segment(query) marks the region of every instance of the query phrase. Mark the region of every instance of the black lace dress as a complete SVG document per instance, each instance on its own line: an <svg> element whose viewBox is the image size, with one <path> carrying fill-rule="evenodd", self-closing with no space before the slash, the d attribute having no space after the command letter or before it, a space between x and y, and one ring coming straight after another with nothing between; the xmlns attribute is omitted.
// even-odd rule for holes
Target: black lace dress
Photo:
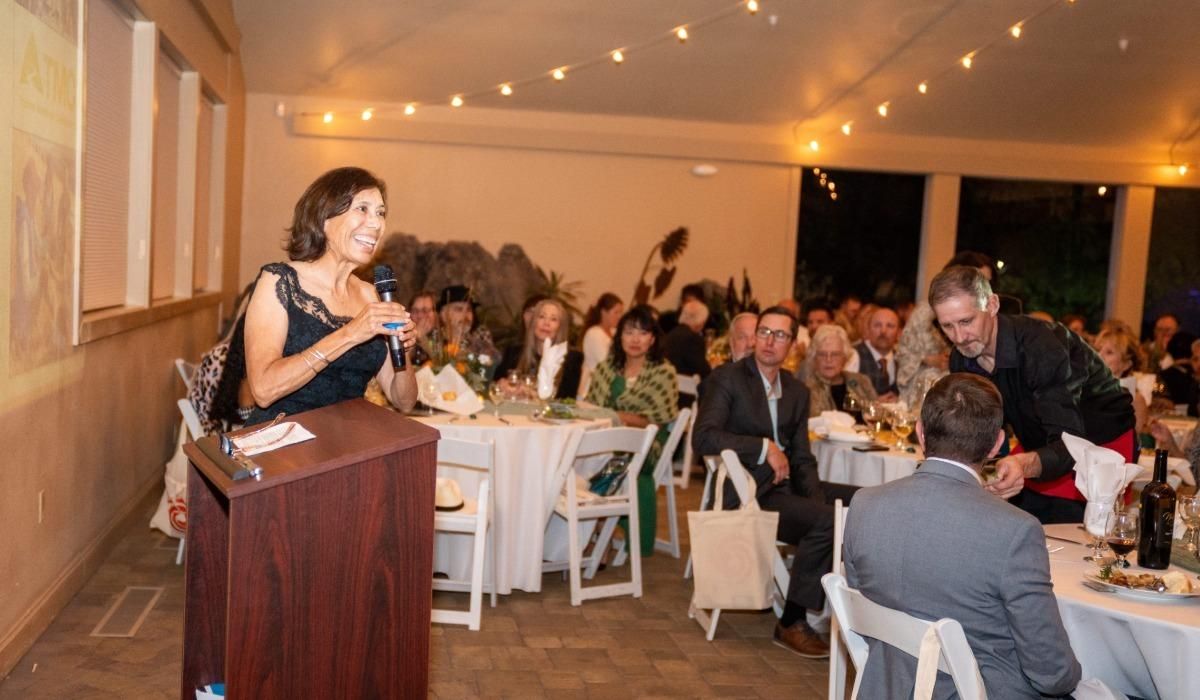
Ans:
<svg viewBox="0 0 1200 700"><path fill-rule="evenodd" d="M246 422L247 426L268 421L281 412L286 412L289 416L354 398L362 397L370 379L378 373L387 356L387 347L381 335L372 340L354 347L325 367L306 384L266 408L255 408ZM272 263L264 266L262 270L279 276L276 286L276 296L288 315L288 327L283 353L284 357L303 352L316 342L345 325L352 318L332 315L322 300L304 291L300 285L296 270L284 263Z"/></svg>

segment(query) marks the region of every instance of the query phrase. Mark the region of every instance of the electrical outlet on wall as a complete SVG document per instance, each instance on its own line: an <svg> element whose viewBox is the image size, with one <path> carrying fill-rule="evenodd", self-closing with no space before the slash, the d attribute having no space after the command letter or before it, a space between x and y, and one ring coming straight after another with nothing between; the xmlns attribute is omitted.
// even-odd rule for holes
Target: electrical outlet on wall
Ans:
<svg viewBox="0 0 1200 700"><path fill-rule="evenodd" d="M42 524L44 520L45 490L39 490L37 500L37 523Z"/></svg>

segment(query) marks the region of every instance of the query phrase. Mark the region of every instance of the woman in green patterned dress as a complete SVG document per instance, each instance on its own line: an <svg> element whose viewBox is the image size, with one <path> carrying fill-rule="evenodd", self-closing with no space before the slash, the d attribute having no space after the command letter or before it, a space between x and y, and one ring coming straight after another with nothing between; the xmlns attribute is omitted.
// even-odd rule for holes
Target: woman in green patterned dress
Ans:
<svg viewBox="0 0 1200 700"><path fill-rule="evenodd" d="M630 427L644 427L651 424L659 425L659 431L639 475L637 486L642 557L653 555L656 519L656 487L653 476L654 467L677 413L678 389L675 368L663 357L662 334L651 308L645 304L632 308L621 317L614 334L615 338L608 357L595 368L590 381L587 401L616 411L623 425Z"/></svg>

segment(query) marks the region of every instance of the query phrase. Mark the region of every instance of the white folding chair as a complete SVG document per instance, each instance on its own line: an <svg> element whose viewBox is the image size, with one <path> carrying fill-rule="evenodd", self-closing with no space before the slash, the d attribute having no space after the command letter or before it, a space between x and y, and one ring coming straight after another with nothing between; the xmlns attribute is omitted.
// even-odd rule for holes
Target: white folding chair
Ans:
<svg viewBox="0 0 1200 700"><path fill-rule="evenodd" d="M711 509L713 498L712 488L714 479L721 463L719 456L710 455L703 458L703 462L706 469L706 475L699 510L704 511ZM684 576L685 580L691 578L692 574L692 557L690 553L689 554L685 568Z"/></svg>
<svg viewBox="0 0 1200 700"><path fill-rule="evenodd" d="M570 438L553 480L547 519L557 516L565 519L568 532L568 561L543 562L543 571L568 571L572 605L577 606L587 599L623 595L642 596L642 581L637 492L637 478L658 429L654 424L643 428L614 428L576 432ZM631 566L631 581L583 588L582 581L585 564L587 579L593 577L607 550L617 523L622 516L628 519L627 541ZM587 481L577 474L577 459L600 459L618 452L631 453L625 477L616 493L605 498L589 492ZM595 520L600 528L589 556L584 559L579 524L583 520Z"/></svg>
<svg viewBox="0 0 1200 700"><path fill-rule="evenodd" d="M677 375L678 392L682 395L688 395L695 398L685 431L684 440L685 441L683 454L681 460L673 463L673 468L681 473L676 479L676 485L683 489L688 489L694 456L692 441L694 426L699 407L698 403L699 399L698 392L700 380L699 375ZM670 453L673 457L675 451L673 448Z"/></svg>
<svg viewBox="0 0 1200 700"><path fill-rule="evenodd" d="M835 621L830 627L830 647L829 700L844 700L848 656L841 641L838 626ZM844 570L842 550L846 517L848 513L848 506L844 506L840 498L834 501L834 535L832 572L844 575Z"/></svg>
<svg viewBox="0 0 1200 700"><path fill-rule="evenodd" d="M174 362L176 369L183 381L187 392L190 393L192 386L192 382L198 365L186 361L181 358L176 358Z"/></svg>
<svg viewBox="0 0 1200 700"><path fill-rule="evenodd" d="M986 700L986 693L976 660L967 642L961 625L949 617L932 622L918 619L906 613L882 606L869 600L860 592L848 586L841 573L828 573L822 579L822 584L831 603L841 633L857 673L851 698L857 698L869 650L865 637L876 639L918 658L916 696L930 697L924 691L931 691L935 673L929 665L936 661L937 669L949 674L953 680L959 696L964 700ZM931 650L940 646L935 660ZM929 654L922 654L923 643ZM937 645L930 644L936 638ZM930 634L933 639L925 641Z"/></svg>
<svg viewBox="0 0 1200 700"><path fill-rule="evenodd" d="M182 416L181 431L186 431L186 435L190 436L190 440L194 442L205 435L198 415L194 407L187 398L181 398L177 400L177 405ZM181 566L183 559L186 541L186 535L180 537L179 545L177 549L176 564ZM176 360L177 366L181 360Z"/></svg>
<svg viewBox="0 0 1200 700"><path fill-rule="evenodd" d="M693 412L693 408L684 408L680 412L672 426L671 430L654 470L655 484L666 489L666 505L668 520L668 539L655 538L655 550L665 552L677 559L680 557L680 542L672 456L683 435L690 424Z"/></svg>
<svg viewBox="0 0 1200 700"><path fill-rule="evenodd" d="M479 483L477 499L466 499L463 508L457 511L439 511L435 513L434 526L436 532L473 534L472 560L469 580L434 578L433 590L469 592L469 606L467 611L433 608L431 622L465 625L472 631L480 630L482 595L485 588L490 588L492 608L496 605L494 532L490 526L494 511L494 499L492 492L494 481L494 449L492 443L442 438L438 443L438 471L465 469L480 472L484 477ZM489 583L484 583L484 569L487 561Z"/></svg>

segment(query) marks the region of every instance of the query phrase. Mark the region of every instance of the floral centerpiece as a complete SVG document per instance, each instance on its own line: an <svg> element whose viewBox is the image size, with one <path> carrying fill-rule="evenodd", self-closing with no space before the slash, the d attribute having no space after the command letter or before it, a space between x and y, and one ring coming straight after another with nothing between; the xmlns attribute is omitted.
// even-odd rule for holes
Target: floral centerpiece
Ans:
<svg viewBox="0 0 1200 700"><path fill-rule="evenodd" d="M482 328L477 328L467 333L460 339L444 339L440 329L435 329L422 343L428 359L423 365L429 367L436 373L446 366L451 365L478 394L485 394L495 368L496 351L488 331Z"/></svg>

